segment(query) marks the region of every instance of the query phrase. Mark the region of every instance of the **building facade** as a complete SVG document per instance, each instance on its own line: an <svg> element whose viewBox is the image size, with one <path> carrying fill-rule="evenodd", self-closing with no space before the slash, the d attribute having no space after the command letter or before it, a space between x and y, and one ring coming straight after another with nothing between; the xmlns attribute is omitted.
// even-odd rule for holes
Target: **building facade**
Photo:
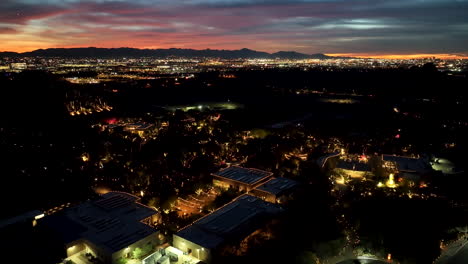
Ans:
<svg viewBox="0 0 468 264"><path fill-rule="evenodd" d="M157 222L159 218L159 214L153 209L139 203L139 198L130 194L121 192L110 192L103 195L97 200L85 202L74 207L65 210L55 215L45 217L43 222L52 232L58 236L63 243L68 258L72 258L78 256L83 256L96 258L105 263L116 263L122 258L129 258L136 248L153 249L160 244L159 236L159 231L153 227L153 223Z"/></svg>
<svg viewBox="0 0 468 264"><path fill-rule="evenodd" d="M223 169L216 173L212 173L213 179L213 184L224 189L233 188L248 192L270 179L273 175L273 173L257 169L251 168L245 168L237 166L233 166Z"/></svg>
<svg viewBox="0 0 468 264"><path fill-rule="evenodd" d="M264 201L257 197L245 194L241 196L210 214L203 217L192 224L182 229L173 235L173 246L186 253L200 260L208 263L212 260L214 255L224 246L237 244L245 238L260 228L266 223L271 220L273 216L283 211L278 205Z"/></svg>

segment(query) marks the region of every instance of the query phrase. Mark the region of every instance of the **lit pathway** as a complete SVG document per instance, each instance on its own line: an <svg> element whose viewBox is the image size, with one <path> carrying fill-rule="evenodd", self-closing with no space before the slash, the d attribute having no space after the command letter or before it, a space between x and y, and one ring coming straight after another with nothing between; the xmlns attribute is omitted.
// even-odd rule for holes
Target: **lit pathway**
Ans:
<svg viewBox="0 0 468 264"><path fill-rule="evenodd" d="M439 264L464 264L468 263L468 235L465 235L456 241L452 243L447 246L446 247L441 254L434 262L434 263Z"/></svg>

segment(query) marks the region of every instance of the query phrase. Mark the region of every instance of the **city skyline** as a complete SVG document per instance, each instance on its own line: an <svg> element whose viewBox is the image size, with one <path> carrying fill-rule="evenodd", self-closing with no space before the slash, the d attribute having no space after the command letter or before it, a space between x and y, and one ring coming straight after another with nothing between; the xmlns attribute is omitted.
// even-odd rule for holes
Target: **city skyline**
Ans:
<svg viewBox="0 0 468 264"><path fill-rule="evenodd" d="M275 52L268 52L260 50L253 50L248 48L230 49L225 49L207 48L203 49L181 48L165 48L151 49L127 47L106 48L102 47L71 47L69 48L49 48L37 49L29 51L20 52L8 51L0 51L0 54L15 54L23 56L29 56L33 57L38 56L44 56L42 55L35 55L36 52L46 52L56 50L63 49L63 54L70 52L69 54L72 58L74 54L72 50L82 49L81 50L91 49L114 50L121 50L125 49L145 51L152 51L157 52L162 50L168 52L173 49L185 50L195 52L211 51L222 52L229 52L225 54L226 56L230 52L243 52L245 49L248 52L253 52L257 54L266 54L270 56L277 54L284 53L283 58L290 56L310 56L310 59L317 59L321 56L332 58L367 59L401 60L412 60L436 58L445 60L462 59L468 59L468 56L461 54L428 54L430 53L422 54L367 54L345 53L320 53L308 54L290 50L279 50ZM99 57L103 54L96 54L95 57ZM187 57L194 57L192 54ZM127 56L123 52L121 55ZM258 58L257 56L248 58ZM157 58L159 56L155 54ZM244 54L243 57L248 54ZM175 56L174 54L169 56Z"/></svg>
<svg viewBox="0 0 468 264"><path fill-rule="evenodd" d="M464 15L468 9L468 1L417 0L405 1L333 1L327 0L315 1L249 1L245 0L231 1L216 0L184 1L173 2L137 0L99 1L73 0L63 1L19 0L8 0L0 2L0 51L24 52L47 48L95 47L112 48L127 47L156 49L161 48L226 49L231 50L245 48L268 52L287 51L291 50L307 54L320 53L337 56L401 58L428 57L466 57L468 53L466 46L468 35L465 29L468 24L468 19Z"/></svg>

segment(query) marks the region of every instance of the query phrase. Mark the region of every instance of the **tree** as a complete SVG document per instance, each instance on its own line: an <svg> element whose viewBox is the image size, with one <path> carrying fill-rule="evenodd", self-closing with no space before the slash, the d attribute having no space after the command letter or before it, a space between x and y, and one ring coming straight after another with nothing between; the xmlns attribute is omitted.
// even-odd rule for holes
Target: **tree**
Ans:
<svg viewBox="0 0 468 264"><path fill-rule="evenodd" d="M316 254L310 251L301 251L296 257L296 263L301 264L313 264L320 263L320 260Z"/></svg>
<svg viewBox="0 0 468 264"><path fill-rule="evenodd" d="M318 256L322 258L327 258L338 255L340 251L344 248L345 243L343 239L339 238L340 239L337 239L325 242L319 243L315 246L315 250L316 250Z"/></svg>
<svg viewBox="0 0 468 264"><path fill-rule="evenodd" d="M129 259L125 258L122 257L118 259L116 263L119 264L125 264L129 261L127 260Z"/></svg>
<svg viewBox="0 0 468 264"><path fill-rule="evenodd" d="M139 259L143 256L143 252L144 253L142 249L138 247L137 247L133 250L132 254L133 258L138 259Z"/></svg>
<svg viewBox="0 0 468 264"><path fill-rule="evenodd" d="M369 166L371 167L372 171L376 177L376 179L381 179L386 177L386 175L385 171L382 166L382 160L379 156L373 155L369 160Z"/></svg>
<svg viewBox="0 0 468 264"><path fill-rule="evenodd" d="M173 195L171 195L171 196L167 198L163 203L162 201L161 208L164 210L170 210L174 205L177 200L177 196Z"/></svg>
<svg viewBox="0 0 468 264"><path fill-rule="evenodd" d="M148 201L147 205L150 207L157 207L159 205L160 201L161 200L157 197L153 197Z"/></svg>
<svg viewBox="0 0 468 264"><path fill-rule="evenodd" d="M224 191L219 195L215 198L216 199L204 207L204 210L210 211L218 208L228 203L241 194L240 193L240 192L234 188L228 188L230 189Z"/></svg>

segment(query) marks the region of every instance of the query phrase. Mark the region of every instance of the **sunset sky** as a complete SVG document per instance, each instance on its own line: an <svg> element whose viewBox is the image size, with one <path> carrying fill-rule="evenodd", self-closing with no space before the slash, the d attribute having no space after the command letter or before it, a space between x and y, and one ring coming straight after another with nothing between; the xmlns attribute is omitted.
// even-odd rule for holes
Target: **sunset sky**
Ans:
<svg viewBox="0 0 468 264"><path fill-rule="evenodd" d="M68 47L116 47L159 48L232 49L247 48L270 52L282 50L292 50L305 53L348 54L369 55L426 54L468 55L468 0L243 0L164 0L0 0L0 51L29 51L41 48Z"/></svg>

